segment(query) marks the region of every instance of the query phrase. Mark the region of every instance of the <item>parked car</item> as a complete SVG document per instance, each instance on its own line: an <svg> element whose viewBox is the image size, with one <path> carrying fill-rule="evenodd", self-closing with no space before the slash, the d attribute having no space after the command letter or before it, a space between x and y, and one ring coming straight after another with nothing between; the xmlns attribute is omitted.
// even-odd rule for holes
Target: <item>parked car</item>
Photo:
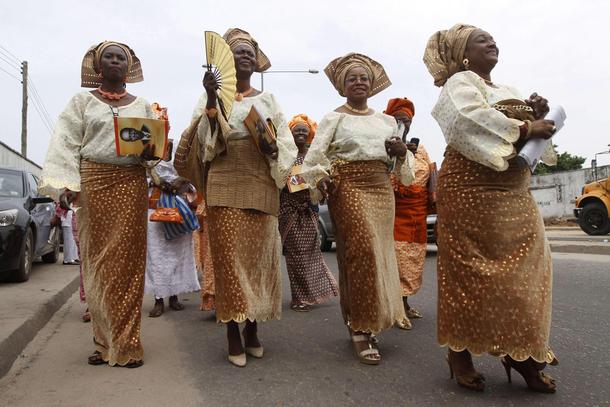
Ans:
<svg viewBox="0 0 610 407"><path fill-rule="evenodd" d="M581 195L576 198L574 213L582 230L589 235L604 235L610 233L610 178L607 178L586 184L582 189Z"/></svg>
<svg viewBox="0 0 610 407"><path fill-rule="evenodd" d="M437 214L431 214L429 215L428 215L426 220L427 226L427 242L429 243L436 244L437 240L436 226L437 218Z"/></svg>
<svg viewBox="0 0 610 407"><path fill-rule="evenodd" d="M335 240L333 225L331 220L329 211L327 205L323 204L324 205L319 205L319 209L318 232L319 242L321 251L330 251L332 247L332 244Z"/></svg>
<svg viewBox="0 0 610 407"><path fill-rule="evenodd" d="M328 208L326 205L320 205L319 208L318 232L320 247L321 251L328 251L332 248L332 244L335 240L333 227ZM432 214L427 216L427 242L430 243L436 244L436 228L437 214Z"/></svg>
<svg viewBox="0 0 610 407"><path fill-rule="evenodd" d="M9 272L14 281L23 282L29 279L33 261L40 256L45 263L55 263L59 257L60 241L58 228L50 225L55 213L55 206L52 198L38 196L38 179L32 174L26 171L4 168L0 168L0 272L4 273Z"/></svg>

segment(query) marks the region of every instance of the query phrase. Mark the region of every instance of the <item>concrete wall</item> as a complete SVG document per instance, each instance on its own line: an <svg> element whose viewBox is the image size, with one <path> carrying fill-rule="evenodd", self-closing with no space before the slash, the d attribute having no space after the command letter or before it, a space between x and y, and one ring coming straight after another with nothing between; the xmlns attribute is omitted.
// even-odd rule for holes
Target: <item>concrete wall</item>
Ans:
<svg viewBox="0 0 610 407"><path fill-rule="evenodd" d="M39 165L32 161L21 156L21 154L11 148L4 143L0 142L0 167L5 167L17 169L26 170L38 176L39 176L42 169Z"/></svg>
<svg viewBox="0 0 610 407"><path fill-rule="evenodd" d="M530 189L534 198L537 203L542 215L544 219L552 218L569 217L573 217L573 211L575 202L575 198L581 194L582 187L587 183L594 181L595 174L592 168L583 169L552 174L544 175L532 176L531 180ZM610 176L610 166L597 167L597 179L602 179Z"/></svg>

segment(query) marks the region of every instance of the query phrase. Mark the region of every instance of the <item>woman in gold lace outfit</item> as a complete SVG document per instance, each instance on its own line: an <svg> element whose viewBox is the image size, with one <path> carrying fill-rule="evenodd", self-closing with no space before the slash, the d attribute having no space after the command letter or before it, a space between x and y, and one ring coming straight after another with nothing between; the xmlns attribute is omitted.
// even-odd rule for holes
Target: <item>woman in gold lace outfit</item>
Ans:
<svg viewBox="0 0 610 407"><path fill-rule="evenodd" d="M474 369L471 356L487 353L501 357L508 374L512 367L523 376L531 390L543 392L555 392L555 382L542 372L545 364L556 361L548 345L551 316L552 264L541 216L529 191L530 171L519 164L516 153L526 140L551 137L555 130L553 122L542 119L548 111L547 100L535 94L525 101L514 88L493 82L490 75L498 60L498 49L492 35L476 27L458 24L446 31L439 31L430 38L423 59L437 86L443 87L432 114L439 124L448 144L439 177L437 193L438 225L438 339L440 344L449 348L448 363L459 385L481 392L485 386L485 377ZM543 158L549 165L554 163L552 149Z"/></svg>
<svg viewBox="0 0 610 407"><path fill-rule="evenodd" d="M146 259L147 191L146 172L139 157L116 155L113 113L122 116L155 118L150 106L144 99L128 94L124 84L143 81L140 61L128 46L114 42L105 42L90 48L83 59L81 75L82 86L97 88L74 96L60 116L52 138L43 169L41 187L44 192L48 187L64 190L67 197L79 205L78 215L84 286L90 312L96 350L88 359L88 363L95 365L102 364L137 367L142 365L143 351L140 341L140 328ZM150 158L150 151L145 151L146 158Z"/></svg>
<svg viewBox="0 0 610 407"><path fill-rule="evenodd" d="M363 54L351 53L329 62L325 72L341 96L346 97L347 102L323 118L303 165L304 178L311 185L315 185L328 201L336 237L339 270L340 300L344 320L349 329L355 352L361 362L367 364L379 364L381 358L376 341L371 335L390 328L405 318L393 241L394 197L390 180L390 169L406 186L413 181L413 157L397 134L397 123L392 117L368 108L367 99L391 85L382 65Z"/></svg>
<svg viewBox="0 0 610 407"><path fill-rule="evenodd" d="M235 366L246 366L246 354L258 358L263 357L263 348L257 334L257 322L281 318L280 239L278 228L279 195L297 155L297 148L280 108L272 94L259 91L252 87L250 81L252 73L267 70L271 64L250 34L234 27L223 36L233 52L237 74L237 95L227 125L217 105L217 82L209 71L203 80L205 91L194 111L194 120L199 120L197 134L202 150L200 156L208 169L206 183L207 225L215 282L215 305L217 322L227 323L228 358ZM263 142L259 153L243 122L253 105L266 117L271 118L277 129L277 143L272 145ZM241 340L238 323L245 322L243 346Z"/></svg>

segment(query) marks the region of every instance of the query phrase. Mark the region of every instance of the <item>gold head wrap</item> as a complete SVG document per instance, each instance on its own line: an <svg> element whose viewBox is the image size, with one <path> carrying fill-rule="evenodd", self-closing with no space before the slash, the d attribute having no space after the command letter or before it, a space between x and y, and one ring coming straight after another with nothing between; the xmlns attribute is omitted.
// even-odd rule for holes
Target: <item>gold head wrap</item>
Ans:
<svg viewBox="0 0 610 407"><path fill-rule="evenodd" d="M143 75L140 61L133 50L128 46L121 43L110 41L106 41L99 44L91 46L85 55L82 62L81 69L81 87L98 88L101 84L101 79L99 76L99 67L101 58L105 49L111 46L116 46L122 49L126 53L128 64L128 69L125 81L127 83L134 83L143 81Z"/></svg>
<svg viewBox="0 0 610 407"><path fill-rule="evenodd" d="M434 79L434 84L439 87L444 85L448 78L461 70L463 60L467 41L471 33L477 29L475 26L463 24L456 24L448 30L442 30L437 32L431 36L427 44L423 59L428 70Z"/></svg>
<svg viewBox="0 0 610 407"><path fill-rule="evenodd" d="M288 126L291 131L296 125L301 124L306 125L309 129L309 133L307 139L306 144L310 145L315 135L317 128L317 123L311 119L305 114L297 114L289 121Z"/></svg>
<svg viewBox="0 0 610 407"><path fill-rule="evenodd" d="M223 37L233 51L237 45L245 43L252 47L255 53L256 63L255 72L262 72L270 68L271 64L269 59L260 49L257 43L249 33L238 28L231 28L225 33Z"/></svg>
<svg viewBox="0 0 610 407"><path fill-rule="evenodd" d="M365 55L357 53L350 53L335 59L328 64L324 71L329 79L341 96L345 97L344 90L345 77L350 70L355 67L362 67L368 72L371 82L371 92L370 96L377 94L391 85L391 83L382 65Z"/></svg>

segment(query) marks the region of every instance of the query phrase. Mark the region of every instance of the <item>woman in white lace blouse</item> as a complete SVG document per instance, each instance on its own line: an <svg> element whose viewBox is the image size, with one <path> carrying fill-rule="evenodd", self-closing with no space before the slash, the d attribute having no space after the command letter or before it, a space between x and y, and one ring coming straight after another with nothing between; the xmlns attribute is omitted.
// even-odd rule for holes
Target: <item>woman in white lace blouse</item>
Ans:
<svg viewBox="0 0 610 407"><path fill-rule="evenodd" d="M378 364L381 359L373 334L391 327L405 318L393 241L394 197L390 179L391 169L406 186L414 180L413 157L397 134L397 125L394 118L370 109L367 104L368 98L388 87L390 82L382 66L365 55L351 53L333 60L326 68L325 72L341 96L347 97L346 103L324 117L303 164L304 179L311 185L316 185L323 198L328 200L336 237L338 262L340 274L340 293L342 313L350 332L355 352L361 363Z"/></svg>
<svg viewBox="0 0 610 407"><path fill-rule="evenodd" d="M525 101L514 88L492 82L490 73L498 61L498 49L492 35L473 26L458 24L449 30L436 32L429 40L424 60L437 85L443 87L432 113L448 142L437 185L438 238L438 342L449 348L447 362L459 385L481 392L485 386L485 377L474 369L471 356L486 353L501 357L510 381L510 369L514 368L524 377L530 389L541 392L555 392L555 382L542 372L545 364L555 362L549 343L551 312L552 268L549 248L544 236L544 224L529 190L530 170L520 164L515 156L519 148L529 139L551 137L554 132L554 122L542 119L548 111L547 101L535 94ZM555 164L552 149L543 158L548 164Z"/></svg>
<svg viewBox="0 0 610 407"><path fill-rule="evenodd" d="M124 84L143 81L140 61L128 46L114 42L104 42L90 48L83 59L81 74L81 86L97 88L79 93L73 97L58 119L43 168L41 186L43 192L58 189L79 206L78 212L79 232L83 280L90 312L96 351L88 358L88 364L97 365L105 363L134 368L142 365L143 350L140 340L141 309L143 296L146 253L147 193L146 173L140 156L117 157L115 145L114 115L155 118L147 101L128 93ZM143 158L150 158L150 150L146 150Z"/></svg>

